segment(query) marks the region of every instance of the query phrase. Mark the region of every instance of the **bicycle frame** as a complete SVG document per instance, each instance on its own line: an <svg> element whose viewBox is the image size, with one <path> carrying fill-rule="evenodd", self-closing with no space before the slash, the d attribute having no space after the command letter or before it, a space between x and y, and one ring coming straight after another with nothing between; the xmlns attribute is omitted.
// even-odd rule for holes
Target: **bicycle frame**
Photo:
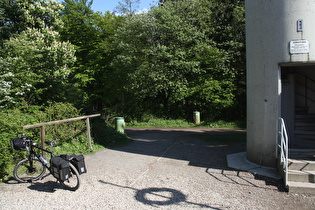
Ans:
<svg viewBox="0 0 315 210"><path fill-rule="evenodd" d="M38 154L37 154L35 150L33 149L35 148L50 154L50 158L54 157L53 156L53 152L51 151L47 151L49 150L44 149L33 144L32 140L30 140L30 149L29 153L28 158L30 162L31 168L33 163L31 160L33 157L33 156L37 157L38 160L44 165L47 170L51 173L51 169L49 165L48 167L48 163L44 164L46 163L40 158L42 156Z"/></svg>
<svg viewBox="0 0 315 210"><path fill-rule="evenodd" d="M45 176L52 174L65 188L69 190L74 191L78 189L80 185L80 180L79 173L77 168L78 166L71 163L69 158L69 165L65 165L60 168L62 164L56 165L51 166L51 160L50 163L43 158L37 150L38 149L43 152L50 154L50 158L53 159L55 156L52 148L55 141L49 142L44 142L50 145L51 151L45 149L38 146L33 142L31 138L25 136L24 132L22 135L23 141L25 147L17 147L18 150L27 150L29 153L26 159L21 160L14 168L13 173L14 176L17 181L22 182L36 181L43 178L46 169L50 172ZM57 155L56 161L61 159L61 161L68 161L63 158L58 156ZM37 164L41 164L40 166Z"/></svg>

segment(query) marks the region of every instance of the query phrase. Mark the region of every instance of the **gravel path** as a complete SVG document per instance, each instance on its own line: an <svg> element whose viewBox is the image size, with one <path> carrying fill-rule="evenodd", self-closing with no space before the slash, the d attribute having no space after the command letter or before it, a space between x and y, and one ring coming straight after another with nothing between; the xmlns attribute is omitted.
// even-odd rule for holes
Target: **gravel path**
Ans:
<svg viewBox="0 0 315 210"><path fill-rule="evenodd" d="M127 134L134 139L132 143L124 147L102 150L94 154L85 156L88 173L81 175L81 187L75 192L64 190L51 175L38 182L31 184L18 184L14 181L0 184L0 209L117 209L198 209L202 208L215 209L309 209L315 209L315 196L300 194L291 194L284 192L282 184L278 181L261 177L245 172L236 171L227 167L226 155L246 150L244 142L228 146L224 145L213 145L200 140L196 134L204 133L227 132L222 130L204 129L127 129Z"/></svg>

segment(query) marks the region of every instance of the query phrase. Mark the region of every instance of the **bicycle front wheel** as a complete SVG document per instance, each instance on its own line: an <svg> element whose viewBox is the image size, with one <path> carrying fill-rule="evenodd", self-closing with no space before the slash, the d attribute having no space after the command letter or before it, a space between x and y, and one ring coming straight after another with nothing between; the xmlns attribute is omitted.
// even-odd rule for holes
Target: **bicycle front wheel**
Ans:
<svg viewBox="0 0 315 210"><path fill-rule="evenodd" d="M15 179L20 182L27 182L39 180L45 173L46 169L45 167L40 160L32 158L33 159L25 159L19 162L15 167L13 173Z"/></svg>
<svg viewBox="0 0 315 210"><path fill-rule="evenodd" d="M62 185L67 189L73 191L77 190L79 188L80 184L80 180L79 173L75 167L70 163L69 164L70 168L70 172L69 179L68 179L64 181L59 180L61 184Z"/></svg>

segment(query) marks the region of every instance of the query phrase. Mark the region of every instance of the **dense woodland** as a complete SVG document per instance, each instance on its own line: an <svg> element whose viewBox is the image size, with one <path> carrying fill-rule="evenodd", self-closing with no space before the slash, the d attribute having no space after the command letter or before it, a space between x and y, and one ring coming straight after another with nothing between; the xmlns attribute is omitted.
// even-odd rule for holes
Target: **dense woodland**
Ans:
<svg viewBox="0 0 315 210"><path fill-rule="evenodd" d="M236 0L161 0L160 4L143 13L137 13L138 0L122 0L117 7L117 11L112 13L108 11L96 12L91 9L92 0L64 0L62 3L50 0L0 0L0 153L11 153L6 149L9 143L3 143L2 139L11 139L19 126L62 118L75 117L79 114L102 113L108 120L115 116L124 116L126 121L143 120L148 116L167 119L191 119L193 111L197 110L202 113L203 120L236 120L245 118L245 25L244 2ZM0 159L0 170L5 158L12 158L4 155Z"/></svg>
<svg viewBox="0 0 315 210"><path fill-rule="evenodd" d="M138 119L147 114L165 118L186 118L196 109L209 119L222 118L244 118L245 67L244 24L244 6L242 2L231 0L189 0L167 1L142 14L135 13L132 8L119 15L108 12L96 12L91 9L92 1L84 0L65 0L62 4L53 1L37 0L2 0L0 4L1 45L0 70L0 97L1 110L30 106L47 106L55 102L68 102L88 113L92 111L103 112L109 115L121 115L128 119Z"/></svg>

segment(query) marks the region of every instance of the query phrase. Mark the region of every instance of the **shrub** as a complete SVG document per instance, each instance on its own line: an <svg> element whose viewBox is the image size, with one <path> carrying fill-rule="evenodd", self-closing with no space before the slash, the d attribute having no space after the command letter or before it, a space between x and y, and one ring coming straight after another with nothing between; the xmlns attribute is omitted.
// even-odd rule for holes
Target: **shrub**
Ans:
<svg viewBox="0 0 315 210"><path fill-rule="evenodd" d="M40 129L38 128L23 130L22 131L21 126L34 124L70 118L80 116L80 111L75 108L69 103L55 103L50 106L45 108L37 106L24 107L20 109L13 109L0 112L0 180L11 173L10 167L23 157L23 152L16 151L12 148L11 141L19 133L26 132L28 136L32 137L34 141L39 143L40 139ZM54 125L45 127L46 140L50 140L57 139L60 144L76 141L87 146L85 122L81 120L72 122Z"/></svg>

